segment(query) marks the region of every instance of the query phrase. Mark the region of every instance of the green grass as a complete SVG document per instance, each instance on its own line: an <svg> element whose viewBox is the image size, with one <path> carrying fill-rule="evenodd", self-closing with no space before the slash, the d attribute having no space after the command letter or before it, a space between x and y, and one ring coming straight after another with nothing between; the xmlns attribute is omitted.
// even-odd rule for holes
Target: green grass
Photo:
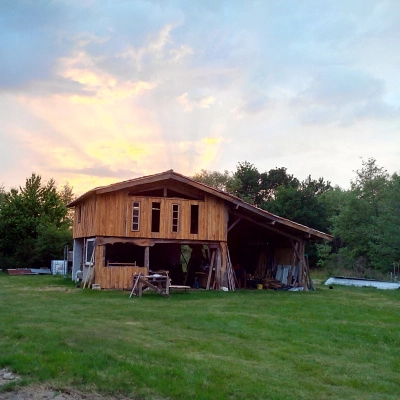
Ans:
<svg viewBox="0 0 400 400"><path fill-rule="evenodd" d="M8 367L23 377L22 384L45 383L57 389L72 387L85 391L95 390L105 395L122 395L140 399L393 399L400 398L400 291L381 291L369 288L335 287L333 291L320 284L315 292L243 291L229 292L201 291L188 294L174 293L169 299L148 292L141 298L129 298L129 292L84 290L75 288L69 279L49 276L31 276L11 277L0 272L0 367Z"/></svg>

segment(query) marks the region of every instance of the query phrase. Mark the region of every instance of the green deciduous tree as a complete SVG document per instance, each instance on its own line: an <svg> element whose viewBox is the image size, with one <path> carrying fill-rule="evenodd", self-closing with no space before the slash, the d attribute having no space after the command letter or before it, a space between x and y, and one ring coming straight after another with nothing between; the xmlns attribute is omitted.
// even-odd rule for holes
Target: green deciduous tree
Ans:
<svg viewBox="0 0 400 400"><path fill-rule="evenodd" d="M315 181L309 176L306 180L302 181L298 186L293 185L276 187L274 197L275 198L264 204L264 207L271 212L299 223L319 230L326 231L328 226L327 219L327 215L324 202L320 198L322 194L332 190L330 183L324 181L322 177Z"/></svg>
<svg viewBox="0 0 400 400"><path fill-rule="evenodd" d="M76 198L75 194L73 192L73 187L69 185L68 181L64 185L59 188L58 193L63 204L66 206ZM65 217L65 222L72 227L73 223L74 211L72 208L67 208L67 213Z"/></svg>
<svg viewBox="0 0 400 400"><path fill-rule="evenodd" d="M203 183L216 189L230 193L235 193L240 185L240 182L235 178L233 174L226 170L222 173L215 171L210 171L202 169L199 173L196 174L191 178L197 181Z"/></svg>
<svg viewBox="0 0 400 400"><path fill-rule="evenodd" d="M67 209L57 189L53 180L43 183L39 175L34 174L26 180L25 186L18 189L12 189L4 195L0 210L0 268L11 267L49 267L49 260L62 257L64 246L72 241L71 222L67 217Z"/></svg>
<svg viewBox="0 0 400 400"><path fill-rule="evenodd" d="M234 174L235 179L240 183L236 190L235 195L236 195L245 201L256 206L260 206L262 202L261 189L261 176L257 168L252 164L247 161L238 163L237 168Z"/></svg>
<svg viewBox="0 0 400 400"><path fill-rule="evenodd" d="M325 266L334 262L352 268L356 274L366 274L368 270L386 272L392 267L393 263L400 261L400 180L397 174L390 176L384 168L378 166L375 159L370 158L366 161L362 160L362 168L355 171L356 177L351 183L351 189L340 195L341 205L333 211L331 207L330 221L335 239L329 253L326 248L320 248L321 259L320 264ZM330 198L325 196L325 200Z"/></svg>
<svg viewBox="0 0 400 400"><path fill-rule="evenodd" d="M263 202L273 201L276 197L276 192L280 187L291 188L297 188L300 184L299 180L292 175L288 174L285 167L271 169L267 172L261 173L260 179L260 183L262 194Z"/></svg>

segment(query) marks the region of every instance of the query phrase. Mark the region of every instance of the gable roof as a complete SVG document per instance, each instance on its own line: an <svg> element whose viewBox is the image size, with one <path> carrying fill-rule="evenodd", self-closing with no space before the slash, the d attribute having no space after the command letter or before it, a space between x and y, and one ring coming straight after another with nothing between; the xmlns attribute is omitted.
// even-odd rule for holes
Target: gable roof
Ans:
<svg viewBox="0 0 400 400"><path fill-rule="evenodd" d="M153 183L161 183L170 180L188 185L201 191L218 197L232 205L230 212L240 218L244 218L257 224L264 225L270 229L279 233L281 229L303 234L307 237L317 239L332 240L333 236L294 222L261 209L244 201L238 197L226 192L212 187L180 174L171 170L164 172L123 181L105 186L95 188L85 193L67 205L67 207L73 207L92 196L136 187Z"/></svg>

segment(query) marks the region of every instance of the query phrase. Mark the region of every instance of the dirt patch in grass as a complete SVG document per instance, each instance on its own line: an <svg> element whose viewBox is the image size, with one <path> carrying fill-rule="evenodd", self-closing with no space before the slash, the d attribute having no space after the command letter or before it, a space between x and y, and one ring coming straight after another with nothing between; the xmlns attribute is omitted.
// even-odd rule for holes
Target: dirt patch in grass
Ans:
<svg viewBox="0 0 400 400"><path fill-rule="evenodd" d="M46 386L33 385L28 387L20 388L11 392L6 392L0 393L0 399L3 400L47 400L79 400L83 399L90 400L102 400L106 398L96 394L82 393L78 391L74 390L68 390L58 391L53 389ZM108 400L113 398L107 397Z"/></svg>
<svg viewBox="0 0 400 400"><path fill-rule="evenodd" d="M32 291L49 292L53 291L72 292L78 292L78 290L74 288L73 289L65 287L66 286L53 286L49 287L37 287L39 288L23 287L18 290L25 291Z"/></svg>
<svg viewBox="0 0 400 400"><path fill-rule="evenodd" d="M120 398L112 397L104 397L95 393L83 393L74 389L56 390L50 387L43 385L32 385L25 387L16 387L11 391L1 391L1 388L13 383L17 383L22 378L18 375L13 373L5 367L4 369L0 369L0 400L52 400L94 400L117 399L122 400L127 398L119 397Z"/></svg>

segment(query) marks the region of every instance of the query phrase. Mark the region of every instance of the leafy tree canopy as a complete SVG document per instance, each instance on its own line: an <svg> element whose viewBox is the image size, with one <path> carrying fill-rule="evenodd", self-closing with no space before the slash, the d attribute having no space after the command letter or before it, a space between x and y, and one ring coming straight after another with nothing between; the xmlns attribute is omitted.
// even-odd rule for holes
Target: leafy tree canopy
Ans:
<svg viewBox="0 0 400 400"><path fill-rule="evenodd" d="M68 212L62 196L57 190L54 180L43 183L40 175L32 174L26 181L25 186L18 189L14 188L5 193L0 204L0 267L33 267L50 266L50 259L61 258L65 244L70 244L72 239L71 220L67 218Z"/></svg>
<svg viewBox="0 0 400 400"><path fill-rule="evenodd" d="M240 182L235 178L233 174L226 170L222 173L215 171L210 171L202 169L199 174L195 174L192 178L197 181L222 191L225 191L229 193L233 193L239 188Z"/></svg>
<svg viewBox="0 0 400 400"><path fill-rule="evenodd" d="M261 200L260 191L261 176L257 168L252 164L246 161L238 163L237 169L234 173L234 178L239 182L239 186L236 189L235 194L242 199L247 202L254 205L260 205Z"/></svg>
<svg viewBox="0 0 400 400"><path fill-rule="evenodd" d="M341 203L332 207L332 203L327 202L333 198L325 197L326 204L330 204L330 223L335 239L330 252L327 247L321 249L321 256L320 265L325 266L333 263L351 265L360 275L365 275L367 270L378 270L384 272L392 268L393 264L400 262L400 180L397 174L390 176L384 168L378 166L375 159L370 158L366 161L362 159L362 168L355 172L355 178L351 183L351 190L341 193L340 197Z"/></svg>

